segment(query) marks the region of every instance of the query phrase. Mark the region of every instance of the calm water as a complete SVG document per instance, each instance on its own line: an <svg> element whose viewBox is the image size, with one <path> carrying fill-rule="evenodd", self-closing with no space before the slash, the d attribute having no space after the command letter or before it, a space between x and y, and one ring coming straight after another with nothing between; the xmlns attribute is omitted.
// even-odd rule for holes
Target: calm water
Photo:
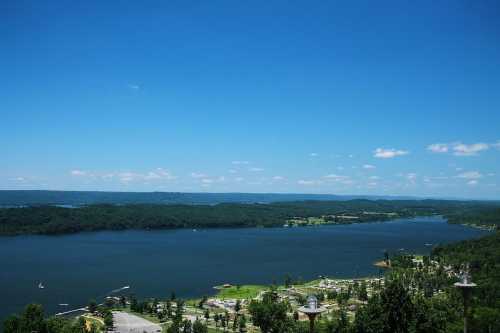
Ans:
<svg viewBox="0 0 500 333"><path fill-rule="evenodd" d="M390 221L389 222L303 228L247 229L176 230L170 231L130 231L87 233L63 236L28 236L0 238L0 319L11 313L20 311L25 304L35 302L43 304L49 314L82 306L91 298L98 299L112 290L128 285L132 286L130 291L141 297L153 296L166 297L174 290L178 296L191 297L214 293L212 286L226 282L236 284L255 283L264 284L282 280L286 274L311 280L319 275L342 277L376 275L380 271L371 263L382 258L384 249L395 251L401 248L422 253L431 251L425 243L445 243L482 236L488 232L457 225L449 225L438 217ZM43 281L46 289L37 289L38 281ZM58 303L69 303L69 308L61 307Z"/></svg>

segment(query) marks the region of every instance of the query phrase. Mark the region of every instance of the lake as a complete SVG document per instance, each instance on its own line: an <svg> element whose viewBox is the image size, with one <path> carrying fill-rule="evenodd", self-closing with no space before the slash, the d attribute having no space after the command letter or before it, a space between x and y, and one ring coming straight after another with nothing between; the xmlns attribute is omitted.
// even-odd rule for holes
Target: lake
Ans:
<svg viewBox="0 0 500 333"><path fill-rule="evenodd" d="M111 291L127 285L131 286L129 292L141 297L168 297L173 290L179 297L196 297L215 293L213 286L225 283L240 284L269 284L275 281L282 282L286 274L306 280L323 275L338 277L357 277L380 274L380 270L372 265L374 261L382 259L384 250L395 252L402 248L419 253L428 253L432 247L425 244L443 244L465 239L480 237L489 232L464 226L447 224L440 216L410 219L400 219L389 222L293 228L265 228L142 231L118 231L87 233L59 236L34 236L0 237L0 320L10 313L21 311L26 304L32 302L42 303L49 314L81 307L93 298L100 300ZM44 283L45 289L38 289L38 282ZM68 308L58 305L67 302Z"/></svg>

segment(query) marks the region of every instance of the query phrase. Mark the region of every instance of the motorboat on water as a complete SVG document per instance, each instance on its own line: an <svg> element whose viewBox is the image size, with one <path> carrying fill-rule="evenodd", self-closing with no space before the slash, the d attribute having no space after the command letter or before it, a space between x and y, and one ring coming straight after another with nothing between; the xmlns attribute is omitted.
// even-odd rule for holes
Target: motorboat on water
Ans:
<svg viewBox="0 0 500 333"><path fill-rule="evenodd" d="M38 285L39 290L40 289L44 289L45 288L43 284L42 283L41 281Z"/></svg>

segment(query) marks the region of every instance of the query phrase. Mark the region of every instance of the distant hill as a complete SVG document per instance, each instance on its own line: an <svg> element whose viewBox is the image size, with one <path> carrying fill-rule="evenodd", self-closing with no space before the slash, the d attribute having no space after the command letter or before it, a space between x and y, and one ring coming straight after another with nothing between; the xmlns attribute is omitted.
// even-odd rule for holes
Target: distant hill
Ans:
<svg viewBox="0 0 500 333"><path fill-rule="evenodd" d="M221 203L265 203L295 201L315 200L324 201L329 200L342 201L356 199L368 199L375 200L380 199L403 200L408 200L417 199L413 197L345 195L311 194L284 194L262 193L190 193L168 192L110 192L88 191L62 191L28 190L0 190L0 206L45 205L72 205L76 206L94 204L198 204L211 205Z"/></svg>

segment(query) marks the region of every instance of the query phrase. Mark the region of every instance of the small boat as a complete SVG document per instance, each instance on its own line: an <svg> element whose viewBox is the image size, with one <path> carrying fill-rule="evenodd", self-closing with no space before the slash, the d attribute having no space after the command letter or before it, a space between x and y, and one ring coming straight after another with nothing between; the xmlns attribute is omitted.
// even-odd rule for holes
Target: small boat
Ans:
<svg viewBox="0 0 500 333"><path fill-rule="evenodd" d="M69 304L65 303L61 303L57 305L61 306L69 306Z"/></svg>
<svg viewBox="0 0 500 333"><path fill-rule="evenodd" d="M44 289L45 288L43 284L41 282L38 284L38 288L40 289Z"/></svg>
<svg viewBox="0 0 500 333"><path fill-rule="evenodd" d="M425 246L431 246L434 244L430 243L426 243Z"/></svg>

